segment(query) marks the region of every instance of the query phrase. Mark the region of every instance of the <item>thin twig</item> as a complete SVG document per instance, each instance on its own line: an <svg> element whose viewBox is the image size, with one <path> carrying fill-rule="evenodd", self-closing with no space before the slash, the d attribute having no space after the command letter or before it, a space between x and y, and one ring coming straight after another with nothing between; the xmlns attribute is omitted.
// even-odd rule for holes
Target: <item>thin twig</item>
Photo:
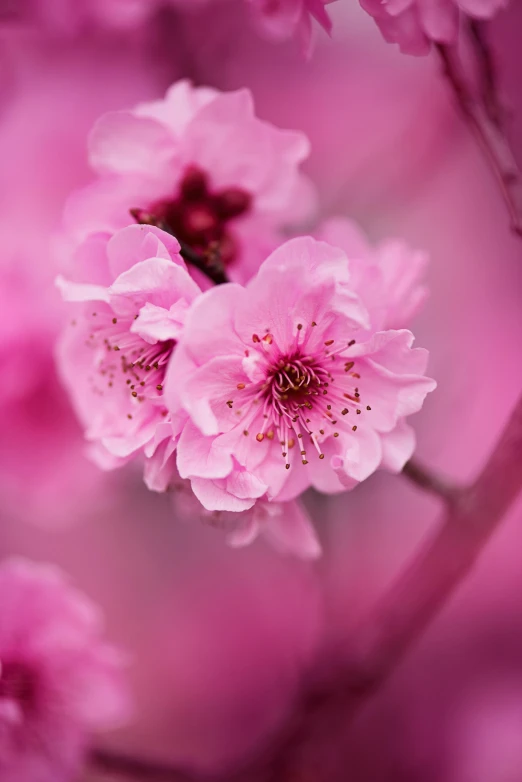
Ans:
<svg viewBox="0 0 522 782"><path fill-rule="evenodd" d="M459 109L478 142L496 178L511 219L512 230L522 237L522 187L519 169L508 141L502 129L490 119L484 107L474 99L461 72L461 68L456 51L445 45L437 44L436 48L443 62L445 74L452 89Z"/></svg>
<svg viewBox="0 0 522 782"><path fill-rule="evenodd" d="M484 22L468 17L465 22L468 30L479 72L479 84L484 107L489 117L497 126L501 128L505 113L499 95L497 73L491 49L485 33Z"/></svg>
<svg viewBox="0 0 522 782"><path fill-rule="evenodd" d="M89 762L92 767L104 773L112 774L132 780L139 780L139 782L195 782L195 777L184 771L173 766L135 757L117 752L103 749L92 749L89 758Z"/></svg>
<svg viewBox="0 0 522 782"><path fill-rule="evenodd" d="M455 501L460 495L462 491L461 487L454 486L440 476L431 472L417 461L412 459L406 463L401 473L408 478L413 483L423 490L436 495L446 502L451 503Z"/></svg>

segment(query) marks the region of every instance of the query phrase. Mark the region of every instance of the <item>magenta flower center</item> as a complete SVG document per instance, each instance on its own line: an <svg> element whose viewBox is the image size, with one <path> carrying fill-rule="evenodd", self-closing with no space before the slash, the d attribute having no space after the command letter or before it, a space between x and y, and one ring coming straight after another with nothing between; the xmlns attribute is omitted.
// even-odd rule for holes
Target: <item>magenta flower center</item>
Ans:
<svg viewBox="0 0 522 782"><path fill-rule="evenodd" d="M238 252L237 243L230 228L234 220L246 214L251 208L252 196L242 188L230 187L215 192L210 189L207 174L195 167L190 167L186 171L175 198L158 201L148 209L156 224L166 226L178 240L203 255L209 252L215 254L225 266L234 261Z"/></svg>
<svg viewBox="0 0 522 782"><path fill-rule="evenodd" d="M174 340L150 344L129 329L134 319L127 317L115 317L111 311L98 311L92 313L93 327L86 344L100 354L96 362L97 371L91 378L91 386L94 393L104 395L111 392L117 386L121 392L122 386L130 398L138 403L149 402L157 403L162 395L163 385L167 365L175 345ZM127 416L132 419L132 413Z"/></svg>
<svg viewBox="0 0 522 782"><path fill-rule="evenodd" d="M0 699L15 701L25 713L31 709L35 702L37 687L36 677L28 665L22 662L16 661L1 662L0 673Z"/></svg>
<svg viewBox="0 0 522 782"><path fill-rule="evenodd" d="M357 431L356 417L371 409L371 405L362 402L361 386L361 375L357 370L356 361L342 356L355 343L355 339L336 346L333 339L325 341L321 349L307 350L307 335L301 323L297 325L296 347L287 352L279 351L270 332L260 339L255 333L252 338L257 350L262 347L261 361L264 366L264 380L249 384L239 383L237 388L241 393L241 397L227 402L229 407L247 408L251 411L252 422L258 429L254 433L257 441L278 439L281 446L286 468L290 468L289 453L294 446L298 445L303 464L308 464L307 449L310 444L321 459L325 457L321 449L321 442L328 436L339 437L339 426ZM312 322L308 335L317 324ZM249 436L250 432L245 428L244 435Z"/></svg>

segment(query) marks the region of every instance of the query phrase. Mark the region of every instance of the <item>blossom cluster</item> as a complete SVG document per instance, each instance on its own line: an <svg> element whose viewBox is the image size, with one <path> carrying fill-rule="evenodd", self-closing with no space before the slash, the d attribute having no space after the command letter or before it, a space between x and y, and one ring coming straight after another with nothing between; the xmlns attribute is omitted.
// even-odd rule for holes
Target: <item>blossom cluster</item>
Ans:
<svg viewBox="0 0 522 782"><path fill-rule="evenodd" d="M302 513L288 508L310 486L329 494L352 488L381 467L399 472L414 450L414 433L405 419L419 410L435 383L426 377L427 351L412 347L413 335L403 327L426 295L420 279L426 258L394 240L372 249L357 228L344 218L319 224L314 235L283 240L282 227L306 215L314 199L299 167L309 148L302 134L280 130L256 118L249 92L221 93L181 82L172 87L164 100L100 118L90 138L90 159L97 176L91 185L73 195L66 210L64 243L73 256L68 276L57 279L64 298L74 304L70 322L58 346L59 368L89 442L90 454L104 470L119 466L140 455L145 462L145 480L149 488L161 491L182 487L202 505L202 513L228 529L232 544L246 543L265 528L286 549L304 556L316 556L319 547Z"/></svg>

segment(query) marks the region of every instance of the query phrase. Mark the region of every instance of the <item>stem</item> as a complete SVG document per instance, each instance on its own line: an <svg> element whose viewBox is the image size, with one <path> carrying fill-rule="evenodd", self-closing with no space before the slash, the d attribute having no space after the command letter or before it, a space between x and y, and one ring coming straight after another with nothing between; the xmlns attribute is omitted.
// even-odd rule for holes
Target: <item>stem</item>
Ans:
<svg viewBox="0 0 522 782"><path fill-rule="evenodd" d="M90 766L102 772L137 780L141 782L194 782L195 778L186 772L168 765L102 749L93 749L89 755Z"/></svg>
<svg viewBox="0 0 522 782"><path fill-rule="evenodd" d="M518 166L509 143L501 126L492 121L485 108L474 99L461 72L460 62L451 47L436 43L436 48L442 60L446 77L452 88L460 112L479 144L496 178L511 219L512 230L518 235L522 237L522 186Z"/></svg>
<svg viewBox="0 0 522 782"><path fill-rule="evenodd" d="M443 478L432 473L422 465L412 459L405 464L402 473L405 476L413 483L423 490L434 494L449 503L455 502L461 492L460 488L452 485Z"/></svg>
<svg viewBox="0 0 522 782"><path fill-rule="evenodd" d="M491 50L485 33L483 23L469 17L466 22L470 40L472 42L479 70L480 88L484 107L490 119L500 128L504 114L503 108L499 99L497 73Z"/></svg>

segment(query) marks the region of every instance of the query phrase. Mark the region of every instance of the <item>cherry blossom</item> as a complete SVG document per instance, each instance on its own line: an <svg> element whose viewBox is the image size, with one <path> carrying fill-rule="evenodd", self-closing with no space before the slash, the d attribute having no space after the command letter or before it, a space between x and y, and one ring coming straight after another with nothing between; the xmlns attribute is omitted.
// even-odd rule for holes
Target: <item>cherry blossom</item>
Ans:
<svg viewBox="0 0 522 782"><path fill-rule="evenodd" d="M85 276L85 282L71 282L59 277L58 284L65 299L75 304L70 323L62 336L57 350L59 369L85 431L85 436L92 444L91 454L100 466L107 469L118 466L142 451L150 458L166 433L170 433L168 414L163 401L163 383L168 362L180 334L189 305L199 293L199 288L189 275L179 252L179 244L173 237L152 226L133 225L116 233L109 241L105 235L92 235L79 248L76 256L77 276Z"/></svg>
<svg viewBox="0 0 522 782"><path fill-rule="evenodd" d="M82 760L89 731L118 727L130 715L130 701L122 675L123 656L116 649L102 640L102 621L97 610L86 597L72 588L58 570L49 566L12 558L0 565L0 776L3 782L67 782L76 774Z"/></svg>
<svg viewBox="0 0 522 782"><path fill-rule="evenodd" d="M336 217L324 221L315 232L316 238L341 248L350 259L350 274L349 285L361 298L369 313L371 325L374 330L390 328L401 328L407 325L424 303L428 295L428 289L422 280L428 261L427 253L412 249L401 239L390 238L380 242L373 247L356 223L346 218Z"/></svg>
<svg viewBox="0 0 522 782"><path fill-rule="evenodd" d="M362 7L374 17L386 41L398 44L402 52L415 55L424 55L430 52L432 41L444 44L452 44L457 40L460 14L462 14L478 19L488 19L495 15L499 10L507 5L507 0L434 0L372 0L360 0Z"/></svg>
<svg viewBox="0 0 522 782"><path fill-rule="evenodd" d="M285 501L293 499L311 485L327 494L354 487L381 466L398 472L413 451L415 437L403 419L419 410L435 382L425 377L427 351L412 348L413 334L404 330L373 330L364 303L350 287L349 261L341 250L305 236L282 245L266 260L257 276L244 288L234 284L220 286L198 297L187 316L182 340L169 364L164 401L180 423L177 464L181 478L189 478L195 495L208 510L243 511L253 507L257 499Z"/></svg>
<svg viewBox="0 0 522 782"><path fill-rule="evenodd" d="M268 36L276 40L285 40L292 37L298 37L305 51L309 53L312 37L312 19L316 20L329 35L332 28L332 24L325 7L335 0L246 0L252 7L261 27Z"/></svg>
<svg viewBox="0 0 522 782"><path fill-rule="evenodd" d="M252 98L248 90L225 93L206 88L194 88L185 80L171 86L164 100L138 105L134 110L108 113L97 122L91 134L89 147L91 164L99 176L94 183L71 197L65 212L65 229L75 243L91 233L102 231L113 232L135 220L163 227L214 264L222 264L233 279L244 281L254 274L262 260L279 242L277 232L281 226L304 216L312 207L313 197L310 185L298 168L308 154L310 144L301 133L279 129L255 117Z"/></svg>

